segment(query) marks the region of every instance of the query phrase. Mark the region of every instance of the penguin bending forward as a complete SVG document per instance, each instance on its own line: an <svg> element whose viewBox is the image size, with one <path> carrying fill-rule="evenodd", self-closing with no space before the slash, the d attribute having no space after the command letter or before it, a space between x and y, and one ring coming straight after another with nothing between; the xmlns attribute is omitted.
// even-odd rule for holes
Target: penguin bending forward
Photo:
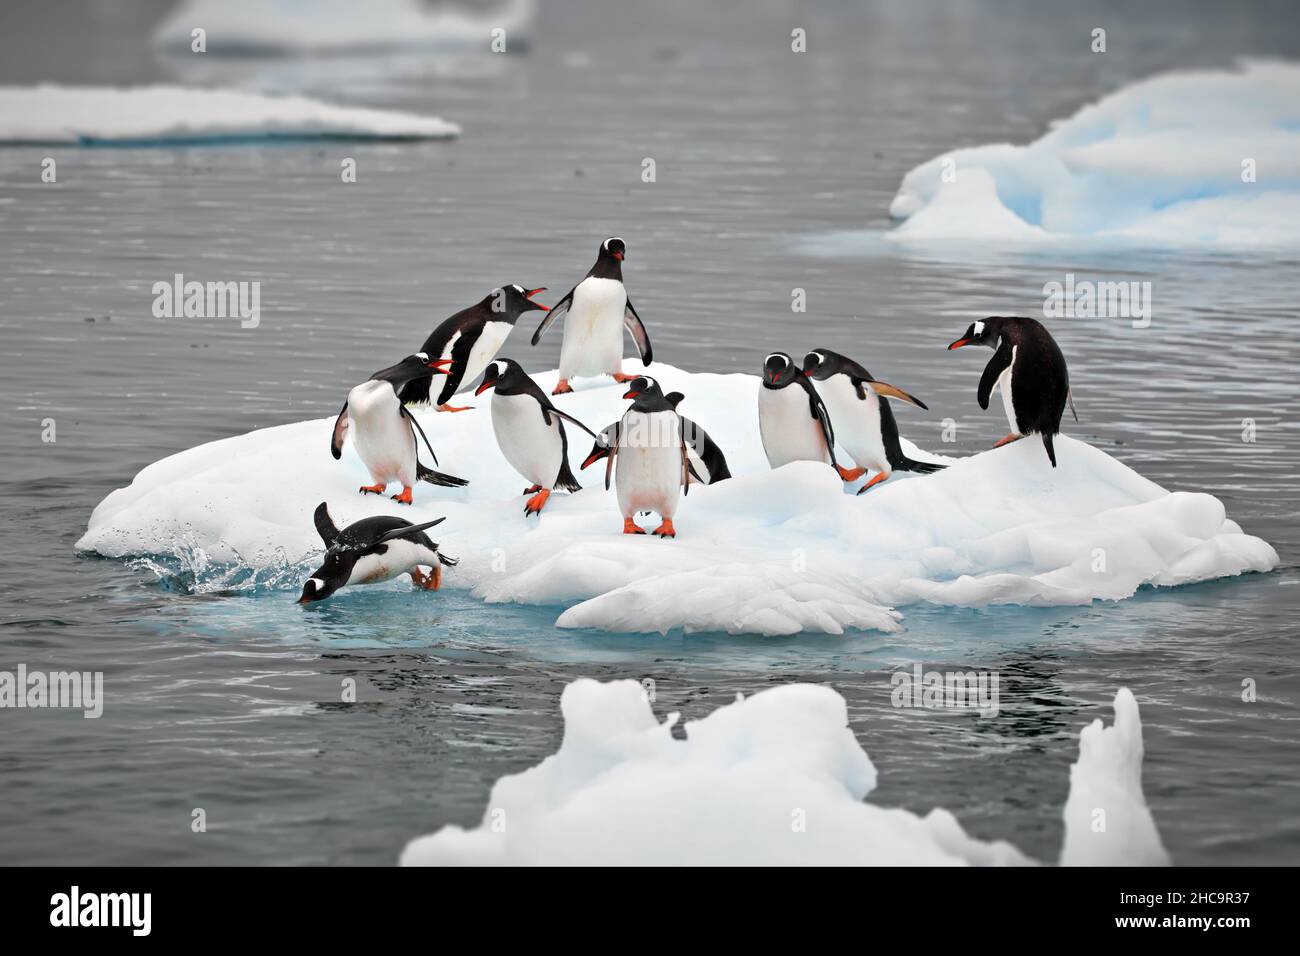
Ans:
<svg viewBox="0 0 1300 956"><path fill-rule="evenodd" d="M621 373L623 350L623 330L625 326L633 338L644 366L652 363L652 348L643 323L629 299L623 281L621 265L626 253L624 240L612 236L601 245L596 262L583 279L551 308L532 336L531 343L536 346L545 332L558 317L567 313L559 367L559 380L552 394L561 394L573 391L569 381L572 377L610 374L617 382L629 382L635 377Z"/></svg>
<svg viewBox="0 0 1300 956"><path fill-rule="evenodd" d="M459 562L440 553L437 545L423 532L443 521L442 517L416 525L396 517L378 516L363 519L339 530L329 515L327 504L321 501L314 513L315 525L327 548L321 565L305 583L298 604L307 604L327 598L342 586L384 582L409 571L415 585L427 590L438 590L441 582L441 565L454 566ZM421 569L421 565L431 568L427 576Z"/></svg>
<svg viewBox="0 0 1300 956"><path fill-rule="evenodd" d="M809 377L805 376L787 353L777 352L766 357L758 401L760 435L770 466L774 469L793 461L805 460L822 462L832 465L844 481L853 481L865 474L865 468L846 469L837 462L834 451L835 437L829 412Z"/></svg>
<svg viewBox="0 0 1300 956"><path fill-rule="evenodd" d="M356 451L369 471L374 484L361 486L359 492L382 494L390 481L399 481L404 489L392 499L404 504L412 504L413 487L417 480L448 487L465 486L467 481L429 468L419 461L415 433L419 432L436 465L437 459L422 428L398 398L399 389L420 377L433 375L428 354L421 352L408 357L398 364L377 372L367 381L352 389L336 421L331 440L331 453L334 459L340 459L345 438L351 431Z"/></svg>
<svg viewBox="0 0 1300 956"><path fill-rule="evenodd" d="M452 406L447 403L463 385L468 386L480 375L495 356L524 312L535 310L549 311L548 307L532 300L534 296L545 291L544 287L529 290L515 284L496 289L481 301L453 315L439 324L424 342L421 351L432 357L432 365L447 375L437 399L438 412L455 412L467 410L472 406ZM430 403L432 378L422 377L405 384L400 393L402 401L409 404Z"/></svg>
<svg viewBox="0 0 1300 956"><path fill-rule="evenodd" d="M569 466L567 436L561 419L568 420L596 438L594 433L575 418L555 408L543 391L514 359L496 359L488 367L476 395L495 387L491 406L493 426L498 445L508 462L533 485L523 492L534 495L525 505L525 515L540 513L554 488L572 492L582 489Z"/></svg>
<svg viewBox="0 0 1300 956"><path fill-rule="evenodd" d="M876 470L877 474L862 486L858 494L889 478L893 471L929 473L942 470L946 465L913 461L903 453L896 421L887 396L899 399L928 411L925 404L901 389L875 379L866 369L852 359L828 349L817 349L806 354L803 363L803 374L814 379L834 423L836 437L857 465Z"/></svg>
<svg viewBox="0 0 1300 956"><path fill-rule="evenodd" d="M637 511L653 511L660 515L662 522L652 533L665 538L676 537L673 520L680 494L688 493L692 470L679 415L653 378L642 376L632 380L624 397L633 401L611 438L606 467L605 487L609 488L612 473L616 485L619 505L624 518L624 534L645 534L633 519Z"/></svg>
<svg viewBox="0 0 1300 956"><path fill-rule="evenodd" d="M713 484L732 477L724 454L721 449L701 427L691 420L679 415L683 436L692 470L691 481ZM615 422L601 431L589 454L580 467L585 469L592 464L608 456L611 445L617 442L620 423ZM685 396L679 392L672 392L664 397L675 410Z"/></svg>
<svg viewBox="0 0 1300 956"><path fill-rule="evenodd" d="M1059 432L1065 406L1069 404L1074 420L1078 421L1070 393L1068 371L1063 354L1046 327L1033 318L994 316L972 323L962 337L948 345L949 350L971 345L982 345L994 349L994 355L985 368L978 387L977 398L982 409L987 409L992 390L1000 389L1011 432L994 444L995 448L1035 433L1040 434L1052 466L1057 466L1052 438Z"/></svg>

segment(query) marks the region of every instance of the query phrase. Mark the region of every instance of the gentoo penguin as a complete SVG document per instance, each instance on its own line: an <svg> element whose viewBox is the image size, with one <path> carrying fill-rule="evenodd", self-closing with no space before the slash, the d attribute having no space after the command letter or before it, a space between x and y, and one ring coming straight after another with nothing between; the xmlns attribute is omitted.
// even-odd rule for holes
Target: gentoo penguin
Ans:
<svg viewBox="0 0 1300 956"><path fill-rule="evenodd" d="M928 410L924 403L902 390L876 379L856 361L825 348L808 352L803 361L803 373L818 382L817 388L827 407L840 445L853 459L856 464L879 472L858 491L859 495L876 484L888 479L893 471L930 473L943 469L944 465L920 462L910 459L903 453L896 421L886 395Z"/></svg>
<svg viewBox="0 0 1300 956"><path fill-rule="evenodd" d="M691 481L713 484L732 477L722 450L699 425L679 414L686 449L692 468ZM620 422L615 422L601 431L588 456L581 465L582 469L608 456L610 447L617 441ZM675 410L684 398L683 393L673 391L664 397Z"/></svg>
<svg viewBox="0 0 1300 956"><path fill-rule="evenodd" d="M632 380L623 398L634 401L620 421L609 448L605 482L608 490L612 472L617 489L618 502L624 518L624 534L645 534L632 517L639 511L655 511L661 516L662 524L652 532L660 537L675 537L673 519L680 493L688 493L691 468L679 416L653 378L642 376Z"/></svg>
<svg viewBox="0 0 1300 956"><path fill-rule="evenodd" d="M545 291L544 287L528 290L514 283L495 290L478 303L453 315L439 324L426 340L420 350L432 357L434 366L447 374L436 402L440 412L468 411L469 406L456 407L446 404L462 385L469 385L479 376L494 357L523 313L532 310L549 311L548 307L532 300L535 295ZM401 390L400 397L405 404L429 403L431 395L431 378L421 377L411 381Z"/></svg>
<svg viewBox="0 0 1300 956"><path fill-rule="evenodd" d="M1046 328L1033 318L994 316L972 323L962 337L948 345L949 350L969 345L983 345L994 349L994 355L985 368L978 387L977 398L982 409L987 409L992 389L1000 389L1011 432L992 447L999 447L1033 433L1040 434L1053 468L1057 465L1053 445L1067 401L1077 423L1077 417L1070 394L1068 371L1063 354Z"/></svg>
<svg viewBox="0 0 1300 956"><path fill-rule="evenodd" d="M446 519L440 518L416 525L396 517L378 516L363 519L339 530L329 515L326 502L321 502L314 514L315 525L327 548L321 565L304 584L302 594L297 603L306 604L327 598L342 586L382 582L409 571L414 584L428 590L438 590L441 582L441 565L455 566L458 561L440 553L437 545L423 532ZM427 575L419 569L421 565L431 568Z"/></svg>
<svg viewBox="0 0 1300 956"><path fill-rule="evenodd" d="M775 469L793 461L805 460L822 462L832 465L844 481L854 481L865 473L864 467L846 469L835 460L835 438L830 415L812 382L786 353L775 352L765 359L758 404L761 439L771 467Z"/></svg>
<svg viewBox="0 0 1300 956"><path fill-rule="evenodd" d="M428 354L422 352L408 357L398 364L375 373L369 380L352 389L336 421L331 440L331 454L336 460L340 459L345 438L350 430L358 454L370 472L374 484L359 488L361 493L383 494L389 481L401 481L404 490L392 499L405 504L412 504L413 487L417 479L437 485L452 487L467 485L466 480L432 470L419 461L415 434L418 430L436 465L437 460L426 436L415 419L398 398L398 392L403 386L419 377L433 375Z"/></svg>
<svg viewBox="0 0 1300 956"><path fill-rule="evenodd" d="M476 395L495 387L491 406L493 426L498 444L507 461L532 484L523 494L534 494L525 505L525 515L540 513L554 488L572 492L580 490L581 486L573 475L567 458L568 448L567 437L561 418L572 422L595 437L593 432L573 417L556 409L542 390L514 359L498 359L489 364Z"/></svg>
<svg viewBox="0 0 1300 956"><path fill-rule="evenodd" d="M614 236L602 243L596 262L583 280L567 293L546 315L532 336L532 345L536 346L545 332L556 319L567 312L559 368L559 381L552 394L572 392L569 379L578 376L612 375L617 382L629 382L635 377L621 373L623 350L623 327L632 335L644 366L652 363L652 349L645 327L629 299L623 282L621 265L626 253L624 241Z"/></svg>

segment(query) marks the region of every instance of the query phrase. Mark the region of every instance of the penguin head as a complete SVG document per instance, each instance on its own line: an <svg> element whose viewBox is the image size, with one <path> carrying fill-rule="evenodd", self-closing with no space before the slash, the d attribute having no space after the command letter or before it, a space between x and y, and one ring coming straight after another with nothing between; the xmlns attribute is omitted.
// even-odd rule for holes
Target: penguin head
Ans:
<svg viewBox="0 0 1300 956"><path fill-rule="evenodd" d="M490 388L501 386L508 387L519 382L528 376L516 361L506 358L498 358L488 364L484 372L483 380L475 394L480 395Z"/></svg>
<svg viewBox="0 0 1300 956"><path fill-rule="evenodd" d="M661 388L654 378L647 376L639 376L631 381L628 385L628 389L622 398L640 401L644 401L661 399L663 395Z"/></svg>
<svg viewBox="0 0 1300 956"><path fill-rule="evenodd" d="M800 370L789 355L783 352L775 352L768 355L764 362L762 380L765 387L772 388L782 388L794 381Z"/></svg>
<svg viewBox="0 0 1300 956"><path fill-rule="evenodd" d="M979 345L995 348L1002 329L1002 319L997 317L991 317L971 323L963 336L949 345L948 350L954 349L970 345Z"/></svg>
<svg viewBox="0 0 1300 956"><path fill-rule="evenodd" d="M398 363L373 374L370 380L384 380L392 384L395 390L399 390L410 381L435 374L446 374L450 360L431 360L428 353L420 352L408 356Z"/></svg>
<svg viewBox="0 0 1300 956"><path fill-rule="evenodd" d="M539 302L533 301L534 296L545 291L545 287L527 289L517 284L508 284L494 290L484 299L483 304L490 312L493 321L516 322L524 312L535 310L550 311L549 307Z"/></svg>
<svg viewBox="0 0 1300 956"><path fill-rule="evenodd" d="M841 371L843 358L840 354L827 349L819 349L808 352L804 357L802 367L803 374L816 380L822 381Z"/></svg>
<svg viewBox="0 0 1300 956"><path fill-rule="evenodd" d="M345 560L341 550L337 548L331 548L326 553L322 566L315 571L304 584L301 596L296 603L303 605L313 603L329 597L343 585L350 575L354 561Z"/></svg>
<svg viewBox="0 0 1300 956"><path fill-rule="evenodd" d="M611 257L621 262L625 258L626 252L625 244L623 239L618 237L612 237L605 240L601 247L600 253L600 257Z"/></svg>

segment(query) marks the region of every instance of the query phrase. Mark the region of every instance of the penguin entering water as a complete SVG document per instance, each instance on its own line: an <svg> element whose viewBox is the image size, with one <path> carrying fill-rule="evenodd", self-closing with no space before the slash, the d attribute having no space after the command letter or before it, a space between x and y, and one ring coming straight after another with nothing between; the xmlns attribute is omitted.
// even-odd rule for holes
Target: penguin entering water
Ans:
<svg viewBox="0 0 1300 956"><path fill-rule="evenodd" d="M495 388L491 406L493 426L499 447L509 463L532 484L523 494L534 494L525 505L525 515L540 513L554 488L574 492L581 489L569 466L567 436L561 420L568 420L596 438L594 433L575 418L556 409L542 390L514 359L497 359L487 367L482 384L476 394Z"/></svg>
<svg viewBox="0 0 1300 956"><path fill-rule="evenodd" d="M808 352L803 361L803 373L819 383L817 387L835 424L835 434L842 448L850 454L857 465L876 470L877 474L863 485L858 494L889 478L893 471L929 473L944 469L945 465L913 461L903 453L896 421L886 395L928 410L924 403L900 389L875 379L866 369L852 359L826 348Z"/></svg>
<svg viewBox="0 0 1300 956"><path fill-rule="evenodd" d="M830 414L809 377L804 375L788 354L776 351L765 359L758 403L760 435L770 466L774 469L793 461L817 461L832 465L844 481L853 481L865 474L865 468L846 469L837 462L834 451L835 437Z"/></svg>
<svg viewBox="0 0 1300 956"><path fill-rule="evenodd" d="M396 517L378 516L363 519L339 530L329 515L326 502L321 502L314 513L315 525L327 548L321 565L304 584L302 594L297 603L308 604L328 597L342 586L384 582L409 571L414 584L426 590L438 590L441 582L441 565L454 566L459 562L440 553L437 545L423 532L443 521L442 517L416 525ZM422 565L431 568L427 576L421 569Z"/></svg>
<svg viewBox="0 0 1300 956"><path fill-rule="evenodd" d="M610 439L605 481L606 490L613 474L619 505L624 518L623 532L627 534L645 534L633 519L637 511L653 511L660 515L662 522L652 533L662 537L675 537L673 519L680 494L688 493L692 469L679 416L654 379L645 375L632 380L624 397L633 401ZM703 480L699 474L694 474L697 481Z"/></svg>
<svg viewBox="0 0 1300 956"><path fill-rule="evenodd" d="M392 499L405 504L412 504L413 486L417 480L448 487L465 486L467 481L429 468L419 461L415 434L417 430L437 465L437 459L421 427L398 397L398 391L408 383L420 377L434 374L428 354L422 352L408 357L398 364L375 373L368 381L353 388L336 421L331 440L331 455L340 460L345 437L351 432L357 453L369 471L374 484L360 487L360 493L383 494L390 481L400 481L404 489Z"/></svg>
<svg viewBox="0 0 1300 956"><path fill-rule="evenodd" d="M532 300L534 296L545 291L544 287L528 290L514 283L495 290L478 303L445 319L428 337L420 350L431 356L433 365L447 376L438 395L438 411L453 412L468 410L470 406L452 406L447 403L463 385L468 386L482 373L495 356L524 312L535 310L549 311L548 307ZM401 389L400 396L404 403L421 404L430 402L432 378L426 376L411 380Z"/></svg>
<svg viewBox="0 0 1300 956"><path fill-rule="evenodd" d="M713 484L732 477L724 454L721 449L699 425L679 414L686 450L692 469L691 481ZM585 469L592 464L608 456L611 445L617 442L620 422L615 422L601 431L589 454L580 467ZM679 392L672 392L664 397L675 410L685 396Z"/></svg>
<svg viewBox="0 0 1300 956"><path fill-rule="evenodd" d="M568 381L573 377L609 374L618 382L629 382L635 377L621 373L623 350L623 328L630 332L645 367L652 363L652 348L643 323L629 299L623 282L621 264L627 252L622 238L611 237L601 245L596 262L583 280L567 293L548 313L532 336L532 345L536 346L545 332L558 317L567 313L559 367L559 382L551 394L561 394L573 391Z"/></svg>
<svg viewBox="0 0 1300 956"><path fill-rule="evenodd" d="M982 345L994 349L994 355L985 368L978 387L977 398L982 409L987 409L993 388L1000 389L1011 432L992 447L999 447L1033 433L1040 433L1052 467L1057 465L1053 444L1067 402L1076 421L1078 421L1070 393L1068 370L1061 350L1045 327L1033 318L994 316L972 323L962 337L948 345L949 350L971 345Z"/></svg>

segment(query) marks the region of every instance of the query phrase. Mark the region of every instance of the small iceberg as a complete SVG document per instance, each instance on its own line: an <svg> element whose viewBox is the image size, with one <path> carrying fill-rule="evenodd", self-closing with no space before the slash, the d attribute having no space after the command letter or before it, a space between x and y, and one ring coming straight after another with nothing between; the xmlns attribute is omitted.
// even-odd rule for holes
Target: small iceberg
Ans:
<svg viewBox="0 0 1300 956"><path fill-rule="evenodd" d="M1253 61L1234 71L1173 72L1132 84L1056 123L1049 132L1029 145L994 144L954 150L923 163L907 173L889 209L892 217L902 222L886 236L897 243L988 242L1017 245L1094 239L1156 246L1293 247L1300 244L1300 64Z"/></svg>
<svg viewBox="0 0 1300 956"><path fill-rule="evenodd" d="M160 86L125 88L42 85L31 87L0 87L0 145L80 145L85 146L188 145L255 140L417 140L454 138L460 134L460 127L440 118L393 110L339 106L300 96L276 96L229 90Z"/></svg>
<svg viewBox="0 0 1300 956"><path fill-rule="evenodd" d="M785 684L721 707L699 721L686 722L684 741L672 736L677 713L658 723L642 685L630 680L603 683L582 678L567 685L560 699L565 727L559 750L536 766L495 782L480 826L470 830L453 825L409 842L399 857L403 865L1027 865L1036 863L1007 841L982 841L968 835L951 812L937 807L924 816L863 801L876 788L876 769L849 728L845 698L828 686ZM1066 835L1060 861L1063 865L1164 865L1169 861L1141 790L1142 734L1137 701L1125 687L1114 698L1115 725L1103 729L1100 719L1083 730L1065 809Z"/></svg>
<svg viewBox="0 0 1300 956"><path fill-rule="evenodd" d="M624 535L614 493L605 491L600 467L578 470L590 444L571 428L570 463L585 489L553 496L539 520L523 515L523 481L502 458L494 435L488 399L461 398L476 410L453 415L413 409L445 470L471 481L464 489L417 486L412 507L357 492L369 477L349 441L339 462L328 453L335 416L260 430L195 447L150 465L96 506L77 548L109 558L170 556L180 542L203 553L214 575L231 562L260 577L321 553L311 513L324 500L339 523L379 514L398 514L415 523L446 515L437 537L444 551L462 561L444 577L444 587L468 589L485 601L559 607L558 626L631 633L702 632L773 635L900 630L906 605L1078 605L1129 598L1141 588L1175 586L1275 568L1279 555L1267 542L1242 532L1217 498L1203 493L1166 491L1099 449L1063 434L1056 441L1059 468L1051 468L1039 442L1026 440L956 460L903 444L909 457L951 463L933 476L898 473L860 498L848 492L830 467L805 461L770 470L758 436L756 375L691 373L656 362L648 371L668 391L684 391L683 413L701 425L725 451L735 478L692 488L679 507L676 540ZM624 412L623 389L605 378L559 399L560 407L596 430ZM554 370L532 376L547 393L558 379Z"/></svg>

